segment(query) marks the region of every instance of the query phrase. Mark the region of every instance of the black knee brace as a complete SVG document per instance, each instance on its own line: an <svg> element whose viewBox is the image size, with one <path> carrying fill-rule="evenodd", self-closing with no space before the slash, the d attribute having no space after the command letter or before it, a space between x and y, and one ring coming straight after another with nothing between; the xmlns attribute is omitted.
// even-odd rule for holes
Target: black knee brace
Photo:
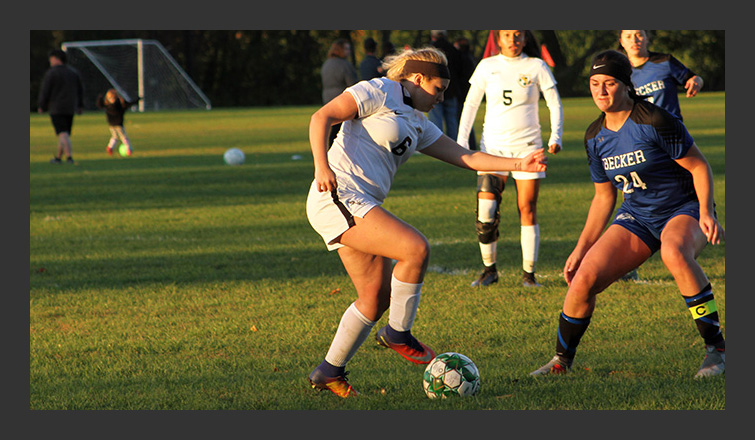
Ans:
<svg viewBox="0 0 755 440"><path fill-rule="evenodd" d="M485 244L494 242L498 239L499 233L498 228L500 221L500 206L505 185L504 179L499 176L491 174L482 174L478 178L477 194L484 192L493 194L496 201L496 210L494 220L489 223L484 223L479 220L479 202L475 211L476 217L476 230L479 242Z"/></svg>

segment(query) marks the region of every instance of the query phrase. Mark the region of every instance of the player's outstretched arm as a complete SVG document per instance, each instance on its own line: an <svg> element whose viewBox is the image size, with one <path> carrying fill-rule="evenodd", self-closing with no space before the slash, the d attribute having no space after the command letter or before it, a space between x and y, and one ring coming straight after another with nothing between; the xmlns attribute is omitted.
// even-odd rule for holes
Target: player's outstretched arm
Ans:
<svg viewBox="0 0 755 440"><path fill-rule="evenodd" d="M478 171L521 171L538 172L547 170L547 158L544 153L544 149L539 149L523 158L506 158L492 155L479 151L468 150L463 147L444 134L435 142L420 152L453 165L463 168Z"/></svg>

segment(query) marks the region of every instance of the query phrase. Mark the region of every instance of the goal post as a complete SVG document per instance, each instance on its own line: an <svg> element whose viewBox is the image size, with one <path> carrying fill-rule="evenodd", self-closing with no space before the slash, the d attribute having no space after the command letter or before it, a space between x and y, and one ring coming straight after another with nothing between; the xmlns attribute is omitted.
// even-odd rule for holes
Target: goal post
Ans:
<svg viewBox="0 0 755 440"><path fill-rule="evenodd" d="M98 95L103 94L110 88L115 88L125 99L132 101L139 97L143 98L137 103L138 111L199 108L210 110L211 106L210 101L164 47L161 43L155 40L131 39L65 42L60 46L67 54L69 65L80 72L85 90L84 108L95 109Z"/></svg>

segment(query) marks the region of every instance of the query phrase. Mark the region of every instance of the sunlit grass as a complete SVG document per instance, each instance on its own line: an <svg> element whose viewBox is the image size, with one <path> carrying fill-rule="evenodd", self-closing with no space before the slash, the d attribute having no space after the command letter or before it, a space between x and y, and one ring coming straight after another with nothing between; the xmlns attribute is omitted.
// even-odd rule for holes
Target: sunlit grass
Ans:
<svg viewBox="0 0 755 440"><path fill-rule="evenodd" d="M640 268L641 283L617 283L600 295L593 323L582 341L573 376L535 380L526 374L552 357L558 315L566 288L560 271L581 230L592 193L582 142L585 127L598 115L589 99L564 99L565 150L551 157L547 180L543 181L538 208L542 236L538 274L543 287L535 290L520 287L521 257L513 185L504 194L499 260L502 281L486 291L468 288L481 266L474 230L475 175L418 154L401 168L385 207L421 230L431 242L431 260L414 331L438 351L461 351L480 366L483 382L480 394L467 400L429 401L421 389L422 369L367 341L349 365L351 382L366 398L347 402L309 388L305 377L325 354L342 313L356 294L336 254L328 252L305 218L304 203L313 172L306 127L314 108L267 108L127 114L126 127L134 145L134 157L108 157L104 150L109 134L103 113L76 117L73 136L76 165L49 165L55 140L47 116L30 115L30 409L475 409L628 409L693 410L725 408L725 377L696 382L692 377L702 359L702 344L672 279L656 255ZM725 227L725 165L724 94L711 93L683 102L686 124L713 166L718 214ZM725 245L707 247L699 259L711 280L725 324ZM246 152L246 164L236 167L224 166L221 153L234 146ZM541 117L547 134L547 117Z"/></svg>

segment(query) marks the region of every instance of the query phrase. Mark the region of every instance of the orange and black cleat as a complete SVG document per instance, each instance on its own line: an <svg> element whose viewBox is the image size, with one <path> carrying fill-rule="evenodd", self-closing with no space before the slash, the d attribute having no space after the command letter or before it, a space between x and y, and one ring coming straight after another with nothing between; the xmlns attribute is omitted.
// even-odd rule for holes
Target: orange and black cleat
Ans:
<svg viewBox="0 0 755 440"><path fill-rule="evenodd" d="M433 350L410 335L408 343L403 344L391 342L386 333L386 326L378 330L376 334L376 338L379 345L392 349L411 362L418 364L428 364L436 356Z"/></svg>

